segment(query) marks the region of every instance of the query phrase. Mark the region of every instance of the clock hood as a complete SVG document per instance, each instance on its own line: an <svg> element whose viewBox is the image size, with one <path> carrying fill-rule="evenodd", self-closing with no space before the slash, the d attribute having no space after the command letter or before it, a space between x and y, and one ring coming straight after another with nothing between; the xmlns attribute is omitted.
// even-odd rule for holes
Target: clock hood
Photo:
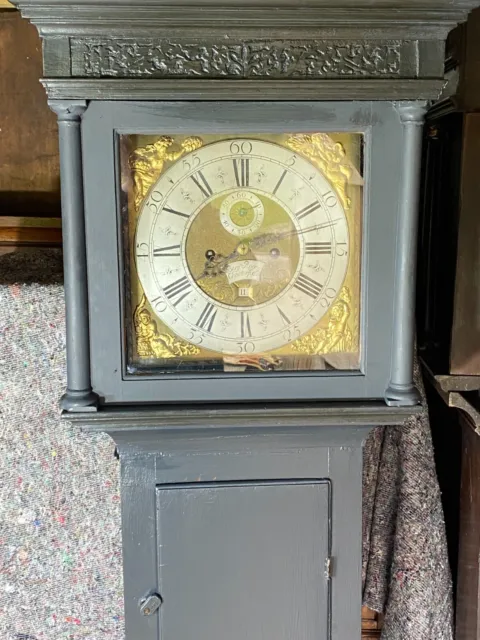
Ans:
<svg viewBox="0 0 480 640"><path fill-rule="evenodd" d="M258 99L256 82L263 81L266 94L281 87L285 89L285 99L316 99L319 82L324 90L323 99L437 99L444 83L444 45L448 32L467 18L468 12L480 3L476 0L344 0L334 3L329 0L263 0L260 4L254 0L182 0L173 4L164 0L142 0L133 4L128 0L13 0L24 15L36 25L44 40L44 83L51 99L94 99L100 94L109 99L162 99L174 96L187 99L228 99L238 91L229 81L244 81L246 99Z"/></svg>

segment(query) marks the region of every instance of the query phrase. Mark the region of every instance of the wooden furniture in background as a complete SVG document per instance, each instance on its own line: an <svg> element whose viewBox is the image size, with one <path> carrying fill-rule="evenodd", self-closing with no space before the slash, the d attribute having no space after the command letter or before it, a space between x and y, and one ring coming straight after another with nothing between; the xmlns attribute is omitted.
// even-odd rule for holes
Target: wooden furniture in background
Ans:
<svg viewBox="0 0 480 640"><path fill-rule="evenodd" d="M456 640L478 640L480 636L480 565L479 561L480 543L480 441L478 427L465 415L461 415L460 420L462 432L463 457L462 466L460 507L459 548L456 631Z"/></svg>
<svg viewBox="0 0 480 640"><path fill-rule="evenodd" d="M381 635L382 621L382 616L366 607L362 607L362 640L380 640Z"/></svg>
<svg viewBox="0 0 480 640"><path fill-rule="evenodd" d="M446 74L448 81L441 101L434 105L427 116L426 141L424 152L424 178L423 211L419 236L418 337L426 378L427 397L435 390L448 406L457 410L435 417L431 412L437 409L429 396L433 436L436 447L437 471L442 490L453 575L456 580L456 640L480 640L480 468L480 250L480 178L480 9L470 15L468 22L451 32L447 45Z"/></svg>
<svg viewBox="0 0 480 640"><path fill-rule="evenodd" d="M475 10L467 22L452 32L447 47L446 69L449 80L442 100L431 109L427 118L426 138L424 148L424 167L425 175L419 253L420 260L417 305L419 316L419 345L424 359L433 373L472 376L480 376L480 327L478 321L478 311L480 307L480 217L478 213L480 198L480 181L477 176L480 163L480 60L480 10Z"/></svg>
<svg viewBox="0 0 480 640"><path fill-rule="evenodd" d="M61 220L57 218L34 218L6 216L0 216L0 255L21 249L36 247L48 247L61 246L62 239L61 230Z"/></svg>
<svg viewBox="0 0 480 640"><path fill-rule="evenodd" d="M36 29L16 11L6 10L0 12L0 92L2 105L0 111L0 216L42 216L51 217L60 215L60 198L58 144L56 117L47 106L44 90L39 80L42 75L42 45Z"/></svg>

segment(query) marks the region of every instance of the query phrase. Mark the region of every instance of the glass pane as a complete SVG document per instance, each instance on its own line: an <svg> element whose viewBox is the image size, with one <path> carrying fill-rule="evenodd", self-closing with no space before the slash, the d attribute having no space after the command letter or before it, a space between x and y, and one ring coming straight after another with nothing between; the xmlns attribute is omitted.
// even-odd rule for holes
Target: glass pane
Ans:
<svg viewBox="0 0 480 640"><path fill-rule="evenodd" d="M129 374L214 371L230 372L335 370L357 370L360 364L360 271L363 188L363 135L358 133L315 133L250 135L119 135L125 261L127 366Z"/></svg>

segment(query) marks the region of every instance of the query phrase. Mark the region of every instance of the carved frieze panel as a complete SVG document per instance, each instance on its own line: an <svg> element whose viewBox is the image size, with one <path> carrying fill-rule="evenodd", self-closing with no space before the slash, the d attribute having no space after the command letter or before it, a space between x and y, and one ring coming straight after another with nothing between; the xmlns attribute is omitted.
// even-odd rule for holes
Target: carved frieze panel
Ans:
<svg viewBox="0 0 480 640"><path fill-rule="evenodd" d="M73 77L107 78L232 78L245 79L268 78L278 79L355 78L415 78L417 71L417 41L378 41L374 42L324 41L283 42L265 41L254 41L237 43L225 42L185 42L146 40L89 39L71 38L72 72Z"/></svg>

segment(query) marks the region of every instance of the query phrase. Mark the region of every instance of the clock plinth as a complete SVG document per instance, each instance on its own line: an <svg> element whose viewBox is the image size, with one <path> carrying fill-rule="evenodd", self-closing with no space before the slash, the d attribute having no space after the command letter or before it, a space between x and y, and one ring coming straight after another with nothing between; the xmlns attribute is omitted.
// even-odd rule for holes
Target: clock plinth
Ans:
<svg viewBox="0 0 480 640"><path fill-rule="evenodd" d="M300 12L294 0L265 0L260 7L242 0L182 0L171 6L160 0L96 2L92 0L15 2L40 30L44 45L45 89L59 119L67 317L68 390L61 402L65 418L84 429L108 431L118 446L122 479L122 512L127 640L242 639L260 634L268 640L344 640L360 636L361 573L362 445L372 426L399 423L418 410L419 396L413 381L415 258L422 125L428 100L436 100L444 84L444 41L450 29L478 3L474 0L378 0L307 1Z"/></svg>

